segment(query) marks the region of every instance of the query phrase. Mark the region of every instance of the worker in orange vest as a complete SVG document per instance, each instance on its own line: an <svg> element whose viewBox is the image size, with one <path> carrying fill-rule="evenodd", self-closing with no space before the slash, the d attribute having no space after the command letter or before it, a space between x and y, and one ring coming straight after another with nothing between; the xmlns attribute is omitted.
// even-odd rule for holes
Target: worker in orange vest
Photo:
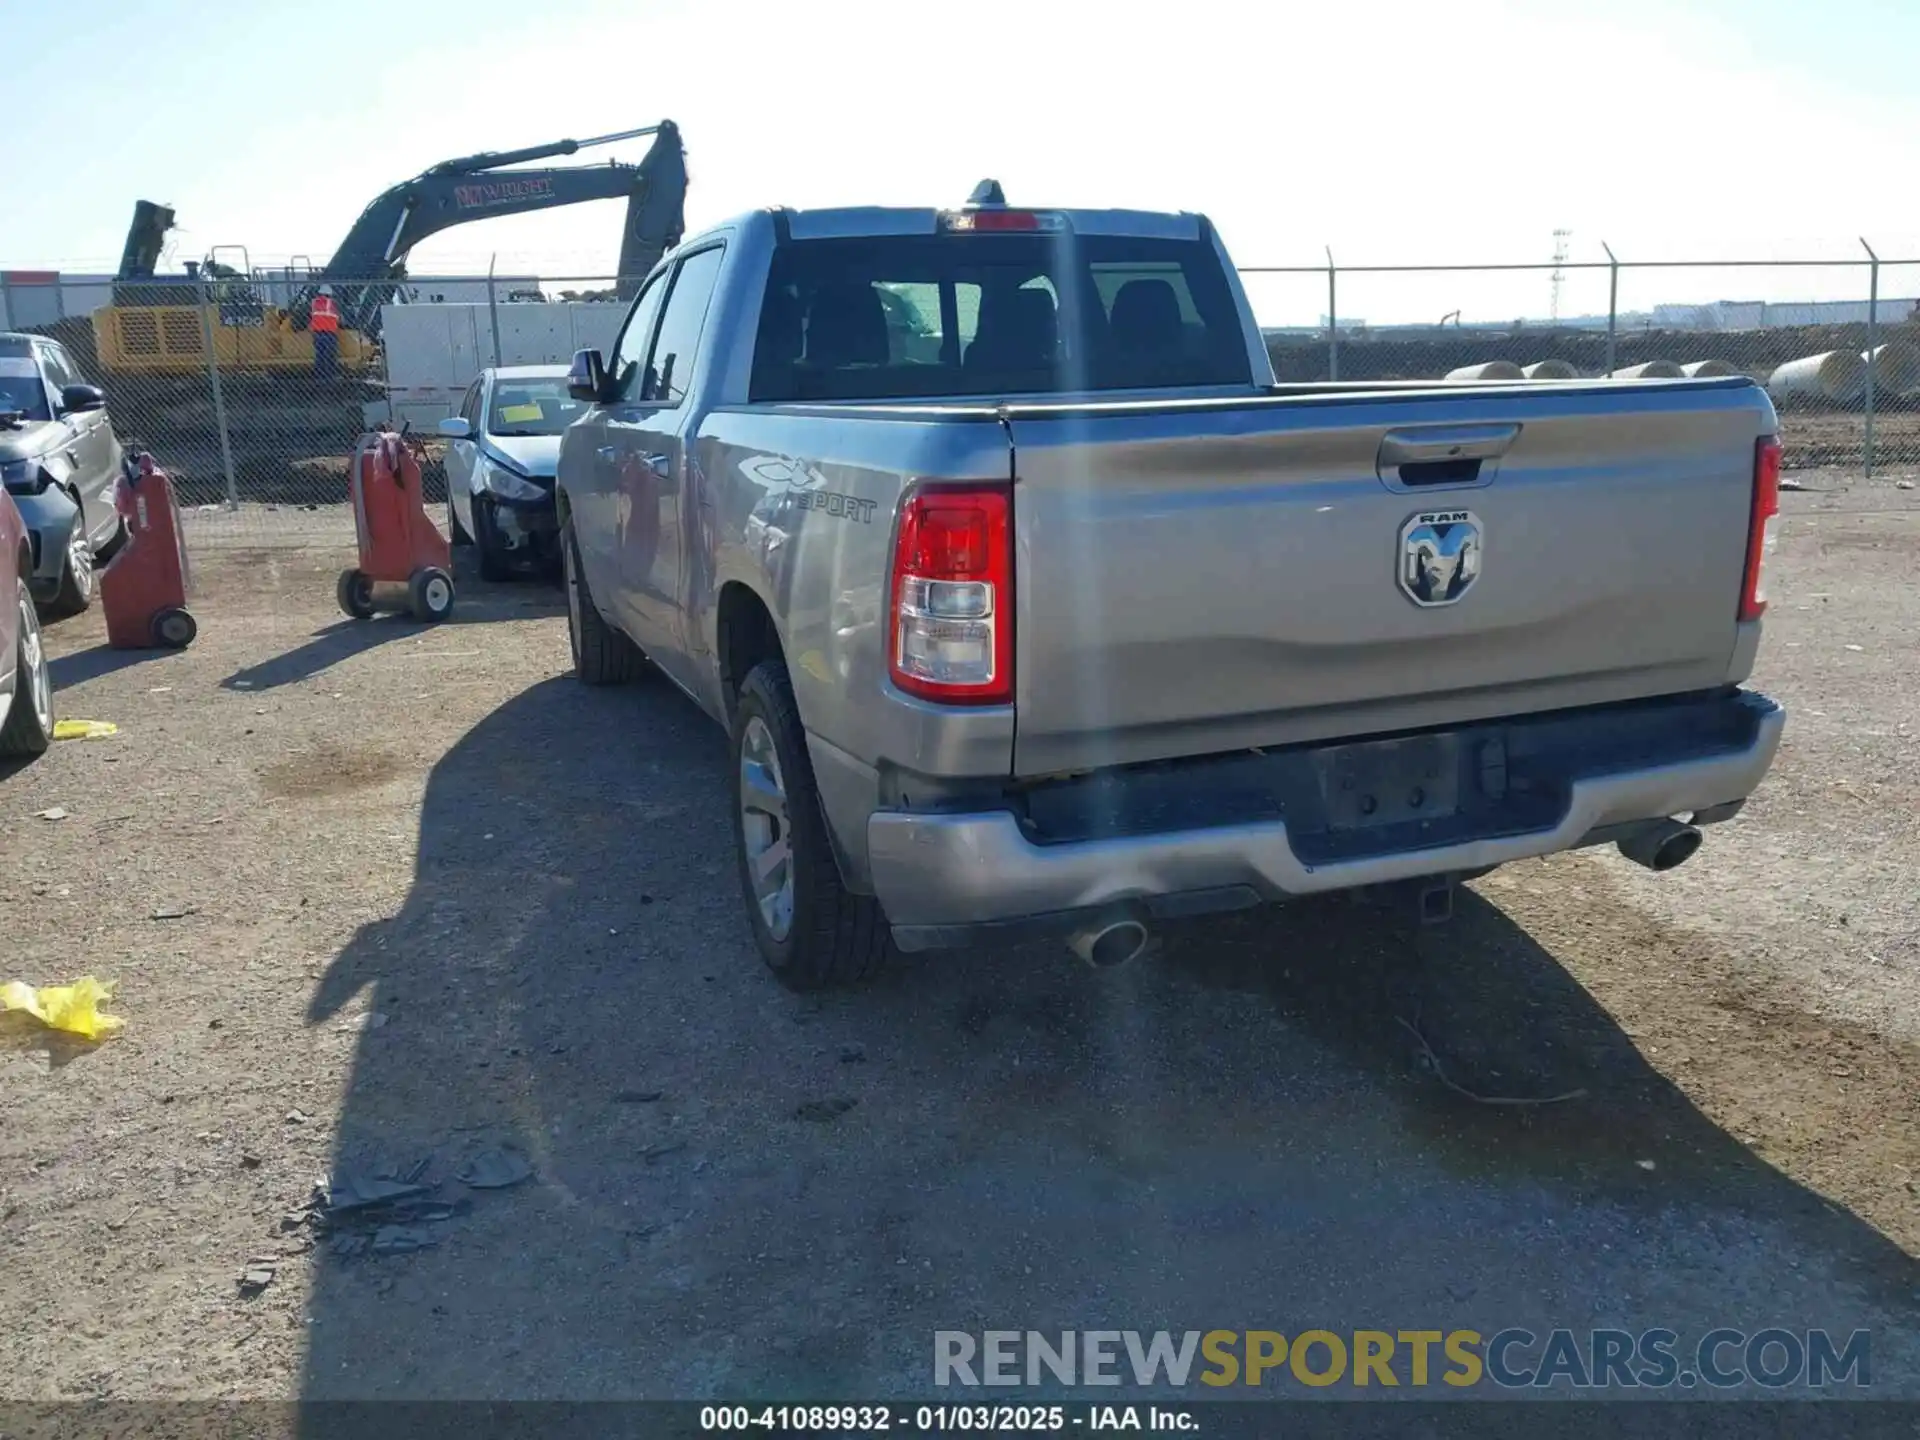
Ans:
<svg viewBox="0 0 1920 1440"><path fill-rule="evenodd" d="M339 314L330 286L322 285L312 301L309 324L314 350L314 373L317 380L330 380L337 371Z"/></svg>

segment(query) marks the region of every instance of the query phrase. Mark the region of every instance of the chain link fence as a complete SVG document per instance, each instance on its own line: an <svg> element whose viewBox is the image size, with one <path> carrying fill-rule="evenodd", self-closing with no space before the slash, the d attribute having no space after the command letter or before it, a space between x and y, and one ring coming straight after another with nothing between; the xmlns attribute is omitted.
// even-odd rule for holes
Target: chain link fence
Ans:
<svg viewBox="0 0 1920 1440"><path fill-rule="evenodd" d="M1871 477L1920 469L1920 262L1884 262L1864 257L1860 261L1583 263L1426 267L1249 267L1241 272L1282 382L1748 375L1767 386L1781 417L1786 466L1797 471L1828 469ZM1518 298L1554 297L1554 318L1497 320L1501 313L1526 314ZM1857 295L1857 299L1794 300L1809 293Z"/></svg>
<svg viewBox="0 0 1920 1440"><path fill-rule="evenodd" d="M194 540L263 543L349 533L347 462L359 434L382 424L421 437L428 499L445 499L438 421L457 413L468 384L488 364L565 363L577 347L609 347L625 311L614 277L410 279L400 304L380 282L338 284L344 328L331 348L304 329L301 291L284 277L205 277L151 288L92 282L74 306L26 290L15 272L0 279L0 325L58 336L89 379L107 390L112 421L128 447L150 450L175 477ZM1780 412L1788 468L1880 476L1920 470L1920 262L1861 260L1727 263L1596 261L1484 266L1249 266L1241 273L1281 382L1746 374L1768 385Z"/></svg>

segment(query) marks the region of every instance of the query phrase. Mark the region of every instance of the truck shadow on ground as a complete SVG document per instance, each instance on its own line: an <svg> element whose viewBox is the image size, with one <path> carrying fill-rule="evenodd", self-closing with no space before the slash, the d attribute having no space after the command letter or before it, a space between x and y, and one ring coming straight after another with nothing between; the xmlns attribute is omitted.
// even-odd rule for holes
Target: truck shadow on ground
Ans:
<svg viewBox="0 0 1920 1440"><path fill-rule="evenodd" d="M1556 960L1491 904L1466 896L1452 926L1423 932L1339 902L1181 928L1156 961L1095 975L1054 947L909 958L882 982L853 994L795 997L766 977L746 938L733 870L723 737L662 681L596 692L561 678L532 687L477 725L431 773L413 887L399 915L366 926L329 966L310 1002L313 1024L366 1015L338 1124L336 1171L413 1180L453 1210L348 1223L318 1235L303 1392L307 1399L927 1396L936 1329L1500 1327L1878 1324L1910 1311L1916 1265L1870 1226L1762 1163L1661 1077ZM1515 1097L1584 1089L1584 1098L1544 1107L1485 1107L1440 1084L1432 1060L1463 1088ZM513 1185L473 1189L454 1177L503 1157Z"/></svg>
<svg viewBox="0 0 1920 1440"><path fill-rule="evenodd" d="M452 615L438 626L425 625L404 612L385 612L363 621L344 618L314 633L311 639L294 649L234 672L218 682L224 690L258 692L305 681L348 659L397 640L417 639L435 629L460 630L506 620L528 620L565 614L564 598L547 587L515 585L488 585L463 579Z"/></svg>

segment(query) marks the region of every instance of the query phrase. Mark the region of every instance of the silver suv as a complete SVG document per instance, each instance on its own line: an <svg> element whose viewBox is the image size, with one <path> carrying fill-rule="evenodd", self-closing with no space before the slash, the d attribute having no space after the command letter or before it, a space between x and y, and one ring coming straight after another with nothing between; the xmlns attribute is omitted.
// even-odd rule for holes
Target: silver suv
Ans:
<svg viewBox="0 0 1920 1440"><path fill-rule="evenodd" d="M0 480L17 505L30 540L32 568L27 580L35 600L62 613L76 613L90 606L95 592L95 560L107 558L121 539L121 524L114 502L114 488L124 456L108 415L103 391L85 381L65 348L54 340L31 334L0 333Z"/></svg>

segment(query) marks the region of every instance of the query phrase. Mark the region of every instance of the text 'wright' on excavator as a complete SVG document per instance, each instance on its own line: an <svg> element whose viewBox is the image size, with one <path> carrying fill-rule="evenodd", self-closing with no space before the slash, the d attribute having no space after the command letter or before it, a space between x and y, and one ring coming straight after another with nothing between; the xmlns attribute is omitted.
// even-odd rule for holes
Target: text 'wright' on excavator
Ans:
<svg viewBox="0 0 1920 1440"><path fill-rule="evenodd" d="M342 372L361 373L373 363L381 306L396 298L410 250L433 234L460 224L597 200L626 198L627 210L618 264L618 295L627 301L652 266L683 234L687 173L678 128L669 120L655 125L578 141L570 139L504 152L486 152L440 163L379 195L367 206L329 261L319 271L255 273L240 249L241 265L221 263L214 257L240 247L217 247L204 262L187 262L182 275L155 274L174 211L149 201L137 202L110 305L93 312L92 323L99 362L109 374L196 374L205 370L208 346L221 367L254 370L311 370L315 348L308 328L315 298L326 290L338 314L337 364ZM645 136L654 137L647 154L637 163L532 168L529 163ZM261 292L277 284L288 297L284 305L269 304Z"/></svg>

